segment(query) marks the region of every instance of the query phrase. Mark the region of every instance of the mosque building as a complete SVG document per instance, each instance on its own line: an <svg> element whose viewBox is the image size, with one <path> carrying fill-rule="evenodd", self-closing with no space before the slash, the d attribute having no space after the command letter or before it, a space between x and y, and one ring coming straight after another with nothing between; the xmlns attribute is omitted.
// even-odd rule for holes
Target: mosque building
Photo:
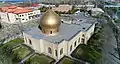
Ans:
<svg viewBox="0 0 120 64"><path fill-rule="evenodd" d="M90 20L84 19L79 19L80 24L77 24L73 22L71 23L66 23L62 22L65 20L61 20L61 19L55 12L50 9L48 9L41 18L39 22L39 26L33 28L28 31L26 31L23 33L24 37L24 41L25 41L24 43L29 46L37 52L37 53L44 54L53 58L56 60L59 60L65 56L70 56L70 55L77 47L78 46L81 44L87 44L87 42L94 33L95 23L90 23ZM73 21L77 21L79 20L75 20ZM79 16L78 18L80 18Z"/></svg>

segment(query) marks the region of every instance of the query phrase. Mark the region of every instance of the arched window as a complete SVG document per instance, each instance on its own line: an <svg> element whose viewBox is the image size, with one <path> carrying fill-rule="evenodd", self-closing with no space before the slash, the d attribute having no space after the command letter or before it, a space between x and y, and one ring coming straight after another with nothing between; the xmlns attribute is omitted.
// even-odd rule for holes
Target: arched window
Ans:
<svg viewBox="0 0 120 64"><path fill-rule="evenodd" d="M82 45L83 43L84 45L85 40L83 37L81 40Z"/></svg>
<svg viewBox="0 0 120 64"><path fill-rule="evenodd" d="M74 47L76 46L76 42L75 40Z"/></svg>
<svg viewBox="0 0 120 64"><path fill-rule="evenodd" d="M85 37L84 33L82 36L83 37Z"/></svg>
<svg viewBox="0 0 120 64"><path fill-rule="evenodd" d="M80 38L79 36L78 43L80 43Z"/></svg>
<svg viewBox="0 0 120 64"><path fill-rule="evenodd" d="M58 56L57 51L56 49L55 51L55 55Z"/></svg>
<svg viewBox="0 0 120 64"><path fill-rule="evenodd" d="M32 43L30 39L29 40L29 44L32 45Z"/></svg>
<svg viewBox="0 0 120 64"><path fill-rule="evenodd" d="M72 44L70 47L70 51L72 51Z"/></svg>
<svg viewBox="0 0 120 64"><path fill-rule="evenodd" d="M52 31L50 31L50 34L52 34Z"/></svg>
<svg viewBox="0 0 120 64"><path fill-rule="evenodd" d="M52 54L52 50L49 46L48 49L48 53Z"/></svg>
<svg viewBox="0 0 120 64"><path fill-rule="evenodd" d="M61 48L60 51L60 56L63 52L63 48Z"/></svg>

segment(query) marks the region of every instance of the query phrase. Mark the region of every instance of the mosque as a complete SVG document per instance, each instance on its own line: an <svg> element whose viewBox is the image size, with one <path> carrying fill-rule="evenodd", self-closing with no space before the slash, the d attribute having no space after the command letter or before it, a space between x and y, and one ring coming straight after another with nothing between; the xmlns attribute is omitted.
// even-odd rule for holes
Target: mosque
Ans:
<svg viewBox="0 0 120 64"><path fill-rule="evenodd" d="M86 22L85 23L86 19L79 19L80 23L81 22L80 24L70 23L64 23L64 20L61 20L59 16L53 11L50 9L48 9L43 15L40 20L39 22L39 26L33 28L28 31L25 31L23 34L25 43L24 41L24 43L29 46L37 52L37 53L44 54L53 58L56 60L59 60L65 56L70 56L71 53L75 50L78 45L83 44L87 44L87 42L94 33L95 23L90 23L89 24L90 20L86 20L88 21ZM79 16L78 18L80 18Z"/></svg>

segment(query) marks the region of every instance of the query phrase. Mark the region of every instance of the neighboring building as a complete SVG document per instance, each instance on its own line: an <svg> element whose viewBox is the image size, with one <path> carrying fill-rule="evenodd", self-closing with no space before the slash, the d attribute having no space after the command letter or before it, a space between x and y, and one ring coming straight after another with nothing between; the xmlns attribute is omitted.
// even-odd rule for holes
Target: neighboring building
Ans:
<svg viewBox="0 0 120 64"><path fill-rule="evenodd" d="M87 16L85 20L85 18L79 18L82 17L78 14L77 16L76 14L71 18L73 18L72 21L74 22L70 23L67 23L63 22L64 20L61 21L60 17L54 12L50 9L48 10L47 10L41 18L41 20L39 22L39 27L35 27L28 31L26 31L23 33L24 37L24 41L25 41L24 43L29 46L37 52L41 54L41 53L51 57L58 61L59 60L64 56L67 55L65 56L70 56L71 53L76 49L78 45L83 44L87 44L87 42L94 33L95 24L95 20L92 21L92 19L90 20L89 18L87 21ZM69 22L69 20L65 21L68 22Z"/></svg>
<svg viewBox="0 0 120 64"><path fill-rule="evenodd" d="M26 22L34 19L39 17L40 15L40 10L34 10L27 8L23 7L25 8L21 7L13 6L10 6L6 7L1 7L0 9L0 13L1 21L3 21L7 23L11 23L22 22Z"/></svg>
<svg viewBox="0 0 120 64"><path fill-rule="evenodd" d="M52 7L53 12L54 11L63 12L69 12L67 11L72 10L72 5L60 5L57 7Z"/></svg>
<svg viewBox="0 0 120 64"><path fill-rule="evenodd" d="M105 12L100 8L89 8L86 10L91 10L92 14L92 16L96 16L97 14L101 14Z"/></svg>
<svg viewBox="0 0 120 64"><path fill-rule="evenodd" d="M76 10L77 9L80 9L84 7L90 8L94 8L95 5L75 5Z"/></svg>
<svg viewBox="0 0 120 64"><path fill-rule="evenodd" d="M105 0L105 2L120 2L120 0Z"/></svg>

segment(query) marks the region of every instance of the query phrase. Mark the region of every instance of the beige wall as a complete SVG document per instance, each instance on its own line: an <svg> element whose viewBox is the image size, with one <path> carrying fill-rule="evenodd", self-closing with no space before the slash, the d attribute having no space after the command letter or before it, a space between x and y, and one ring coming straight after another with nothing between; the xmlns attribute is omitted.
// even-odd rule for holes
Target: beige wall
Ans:
<svg viewBox="0 0 120 64"><path fill-rule="evenodd" d="M69 42L65 41L62 41L58 46L58 59L62 58L64 55L67 55L67 49L68 51L67 46L68 46L67 43ZM63 47L63 52L60 56L60 51Z"/></svg>
<svg viewBox="0 0 120 64"><path fill-rule="evenodd" d="M60 5L57 7L53 7L52 10L54 11L65 12L69 12L67 11L72 10L72 5Z"/></svg>
<svg viewBox="0 0 120 64"><path fill-rule="evenodd" d="M61 59L64 55L70 55L76 48L79 44L82 44L81 39L83 34L85 34L85 41L86 39L85 44L87 41L87 39L88 41L91 36L91 33L94 33L94 29L95 25L94 23L91 27L91 28L88 29L87 32L81 32L79 33L69 41L65 41L65 40L58 44L57 44L50 42L47 41L42 39L32 38L29 34L28 36L25 32L24 35L25 44L26 44L30 46L34 49L37 51L35 52L43 53L57 60ZM52 54L48 53L48 50L49 46L52 50ZM60 51L62 47L63 49L63 54L60 55ZM32 42L32 45L30 45L28 40L29 38ZM70 51L70 47L72 44L72 51ZM57 55L59 56L56 56L55 51L56 50L57 50ZM75 40L76 42L76 46L74 46ZM78 42L78 41L80 37L80 42ZM26 38L27 40L28 41L25 40Z"/></svg>
<svg viewBox="0 0 120 64"><path fill-rule="evenodd" d="M34 19L29 19L29 16L31 16L35 15L40 14L40 10L35 10L32 12L20 14L16 15L18 14L9 13L5 12L0 12L0 14L1 20L7 23L13 23L21 21L23 23ZM32 13L34 14L29 15L27 14ZM16 18L19 18L17 21ZM20 16L21 14L21 18ZM22 17L22 15L23 15L23 16ZM19 19L20 19L20 20L19 21ZM23 19L25 20L22 20Z"/></svg>
<svg viewBox="0 0 120 64"><path fill-rule="evenodd" d="M8 20L8 14L6 13L0 12L1 21L3 21L9 23L10 23Z"/></svg>
<svg viewBox="0 0 120 64"><path fill-rule="evenodd" d="M10 22L10 23L14 23L16 20L15 14L11 13L8 13L9 18Z"/></svg>
<svg viewBox="0 0 120 64"><path fill-rule="evenodd" d="M95 24L94 24L91 26L92 27L87 30L85 38L86 38L86 41L88 41L92 35L93 33L94 35L94 32Z"/></svg>
<svg viewBox="0 0 120 64"><path fill-rule="evenodd" d="M72 39L68 42L68 55L70 55L76 48L80 43L81 45L81 40L82 32L79 33ZM72 50L70 52L70 48L72 44ZM78 42L78 41L80 37L80 42ZM74 45L76 41L76 46L74 46Z"/></svg>

